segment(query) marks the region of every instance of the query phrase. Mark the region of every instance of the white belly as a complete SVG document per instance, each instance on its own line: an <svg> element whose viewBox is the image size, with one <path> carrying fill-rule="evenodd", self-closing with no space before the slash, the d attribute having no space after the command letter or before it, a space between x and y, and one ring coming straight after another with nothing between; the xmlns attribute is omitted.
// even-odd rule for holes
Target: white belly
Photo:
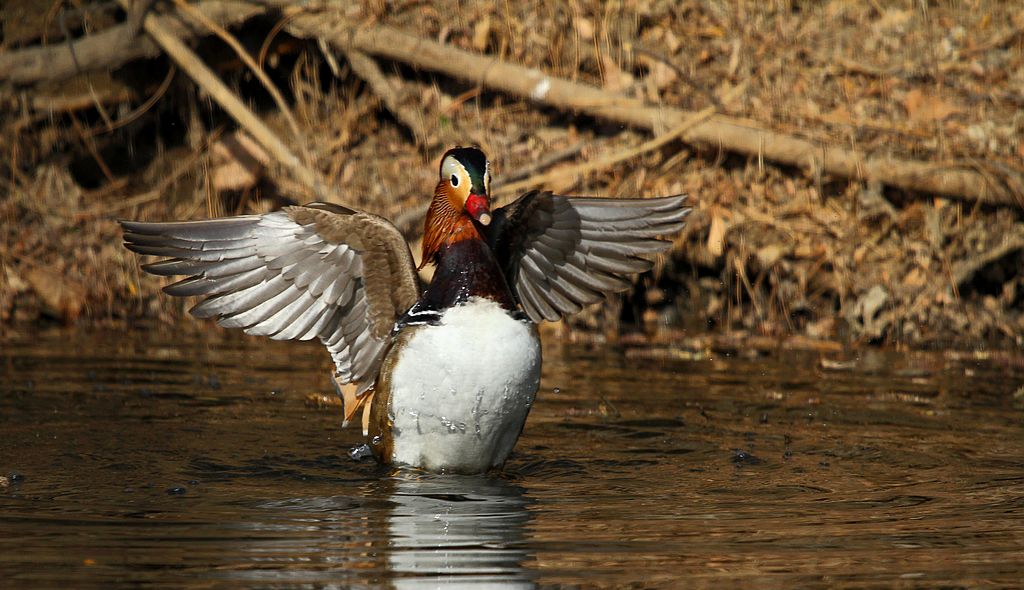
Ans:
<svg viewBox="0 0 1024 590"><path fill-rule="evenodd" d="M511 317L495 303L487 299L474 298L466 303L452 308L443 315L439 324L418 327L403 347L394 351L398 356L390 376L390 401L388 411L391 424L392 462L427 469L463 472L480 472L503 464L518 439L539 386L541 363L540 342L534 325Z"/></svg>

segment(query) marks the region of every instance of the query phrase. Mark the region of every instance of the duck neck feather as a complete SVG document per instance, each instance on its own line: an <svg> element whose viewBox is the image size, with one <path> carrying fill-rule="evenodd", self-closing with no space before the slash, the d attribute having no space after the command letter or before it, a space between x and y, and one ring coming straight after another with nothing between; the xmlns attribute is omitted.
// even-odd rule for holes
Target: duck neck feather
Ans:
<svg viewBox="0 0 1024 590"><path fill-rule="evenodd" d="M437 258L443 247L458 241L467 240L480 240L481 237L471 218L464 211L460 211L453 202L444 183L440 183L436 186L434 197L427 211L422 246L422 257L420 265L421 269L431 262L437 262Z"/></svg>

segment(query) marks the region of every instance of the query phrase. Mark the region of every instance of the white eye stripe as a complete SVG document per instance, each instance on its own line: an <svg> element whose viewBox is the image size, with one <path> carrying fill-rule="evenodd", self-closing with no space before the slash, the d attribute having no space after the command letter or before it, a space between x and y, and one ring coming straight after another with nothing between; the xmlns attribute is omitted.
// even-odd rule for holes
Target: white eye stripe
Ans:
<svg viewBox="0 0 1024 590"><path fill-rule="evenodd" d="M441 179L446 181L454 188L460 187L468 183L468 176L465 169L461 163L453 157L448 157L443 161L441 169Z"/></svg>
<svg viewBox="0 0 1024 590"><path fill-rule="evenodd" d="M451 155L443 160L440 172L440 178L442 182L446 182L451 188L457 188L460 193L464 191L471 191L475 188L475 182L461 161ZM479 188L489 195L492 178L490 170L490 161L485 159L483 173L481 178L483 186Z"/></svg>

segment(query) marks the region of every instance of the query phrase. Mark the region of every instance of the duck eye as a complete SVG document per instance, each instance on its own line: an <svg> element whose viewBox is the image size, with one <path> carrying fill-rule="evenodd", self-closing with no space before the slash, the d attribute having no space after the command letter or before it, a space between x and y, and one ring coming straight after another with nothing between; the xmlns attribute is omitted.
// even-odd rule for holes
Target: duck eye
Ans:
<svg viewBox="0 0 1024 590"><path fill-rule="evenodd" d="M457 176L458 175L452 174L450 178L450 182L453 187L457 187L459 184L459 180Z"/></svg>

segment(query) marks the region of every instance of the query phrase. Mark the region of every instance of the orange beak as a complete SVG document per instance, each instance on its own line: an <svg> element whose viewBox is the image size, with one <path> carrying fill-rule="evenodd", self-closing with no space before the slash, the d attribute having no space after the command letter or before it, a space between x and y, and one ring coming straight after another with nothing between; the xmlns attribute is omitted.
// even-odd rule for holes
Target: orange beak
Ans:
<svg viewBox="0 0 1024 590"><path fill-rule="evenodd" d="M471 217L482 225L487 226L491 221L491 216L489 206L489 201L487 196L473 193L469 196L464 207Z"/></svg>

